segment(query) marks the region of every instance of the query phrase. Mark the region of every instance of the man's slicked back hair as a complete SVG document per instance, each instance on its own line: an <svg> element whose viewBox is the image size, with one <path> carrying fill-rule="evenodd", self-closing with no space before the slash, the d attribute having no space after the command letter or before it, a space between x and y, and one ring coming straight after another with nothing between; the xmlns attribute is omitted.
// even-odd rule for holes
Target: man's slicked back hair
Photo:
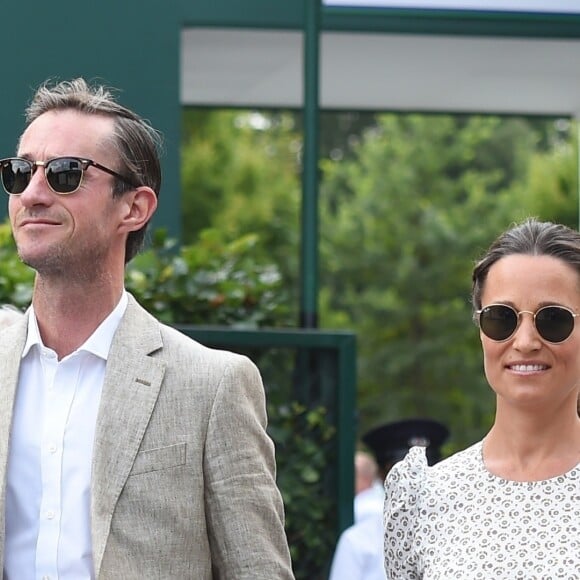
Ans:
<svg viewBox="0 0 580 580"><path fill-rule="evenodd" d="M112 89L100 84L90 85L83 77L71 80L52 83L48 81L38 88L25 112L28 126L45 112L54 111L73 110L83 114L108 116L114 123L111 145L118 155L118 167L113 169L128 177L131 182L150 187L159 196L161 184L161 171L159 155L162 144L161 136L148 122L132 111L121 105L115 99ZM127 240L125 262L130 261L142 248L148 223L142 229L130 233ZM130 185L119 179L114 179L113 196L120 196L131 189Z"/></svg>

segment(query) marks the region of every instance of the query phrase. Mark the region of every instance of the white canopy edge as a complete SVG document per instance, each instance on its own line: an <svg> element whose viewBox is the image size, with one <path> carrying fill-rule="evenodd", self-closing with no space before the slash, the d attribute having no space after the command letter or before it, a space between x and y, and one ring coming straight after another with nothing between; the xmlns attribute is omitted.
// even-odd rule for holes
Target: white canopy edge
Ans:
<svg viewBox="0 0 580 580"><path fill-rule="evenodd" d="M548 2L543 0L422 0L323 0L323 4L328 6L369 7L415 9L460 10L495 11L499 12L580 13L580 7L577 0L552 0Z"/></svg>
<svg viewBox="0 0 580 580"><path fill-rule="evenodd" d="M522 38L323 32L320 41L320 104L322 109L525 114L577 116L580 111L580 40L566 39ZM301 32L255 29L184 28L181 37L181 101L183 105L219 107L269 108L300 108L303 100L303 40Z"/></svg>

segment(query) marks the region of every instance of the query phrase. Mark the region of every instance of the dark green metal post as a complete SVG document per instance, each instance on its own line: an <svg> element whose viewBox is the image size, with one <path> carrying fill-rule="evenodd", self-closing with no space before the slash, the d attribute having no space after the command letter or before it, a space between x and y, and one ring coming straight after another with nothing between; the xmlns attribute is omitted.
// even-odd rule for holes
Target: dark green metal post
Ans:
<svg viewBox="0 0 580 580"><path fill-rule="evenodd" d="M304 328L318 328L318 168L319 146L319 42L320 0L304 0L305 8L303 65L304 69L304 137L302 186L303 190L302 207L301 285L300 326Z"/></svg>

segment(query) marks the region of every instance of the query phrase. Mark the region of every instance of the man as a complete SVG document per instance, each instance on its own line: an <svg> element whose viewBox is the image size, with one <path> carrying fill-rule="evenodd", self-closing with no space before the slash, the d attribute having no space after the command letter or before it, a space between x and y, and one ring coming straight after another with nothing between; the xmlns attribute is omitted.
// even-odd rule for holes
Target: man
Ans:
<svg viewBox="0 0 580 580"><path fill-rule="evenodd" d="M382 488L383 484L378 478L378 467L376 461L372 455L365 451L356 451L355 456L354 523L364 520L368 515L372 515L378 513L382 513L384 498Z"/></svg>
<svg viewBox="0 0 580 580"><path fill-rule="evenodd" d="M283 505L275 484L274 446L265 431L266 419L263 385L256 367L247 359L231 353L207 349L149 316L124 289L124 266L140 248L146 228L156 208L160 184L157 133L136 114L118 104L104 87L90 87L83 79L40 87L27 110L27 125L19 141L17 157L0 161L2 183L9 195L10 222L21 259L36 271L33 299L26 317L0 334L0 500L0 554L5 580L162 579L293 579L283 523Z"/></svg>
<svg viewBox="0 0 580 580"><path fill-rule="evenodd" d="M375 508L374 512L368 513L365 517L355 521L354 525L344 530L339 539L332 562L329 580L385 580L383 543L384 539L382 509ZM379 426L366 433L362 439L365 444L371 451L378 465L379 476L383 482L388 472L396 462L402 459L411 447L417 445L426 447L429 465L441 459L440 447L448 437L448 430L444 425L429 419L409 419Z"/></svg>

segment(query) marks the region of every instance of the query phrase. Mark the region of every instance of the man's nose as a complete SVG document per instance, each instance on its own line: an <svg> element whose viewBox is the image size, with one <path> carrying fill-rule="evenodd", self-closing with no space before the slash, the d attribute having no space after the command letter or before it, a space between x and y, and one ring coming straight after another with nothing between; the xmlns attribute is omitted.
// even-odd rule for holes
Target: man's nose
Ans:
<svg viewBox="0 0 580 580"><path fill-rule="evenodd" d="M20 200L21 204L28 207L40 204L46 205L51 203L55 195L49 187L42 167L37 167L33 173L29 182L23 191L17 196Z"/></svg>

